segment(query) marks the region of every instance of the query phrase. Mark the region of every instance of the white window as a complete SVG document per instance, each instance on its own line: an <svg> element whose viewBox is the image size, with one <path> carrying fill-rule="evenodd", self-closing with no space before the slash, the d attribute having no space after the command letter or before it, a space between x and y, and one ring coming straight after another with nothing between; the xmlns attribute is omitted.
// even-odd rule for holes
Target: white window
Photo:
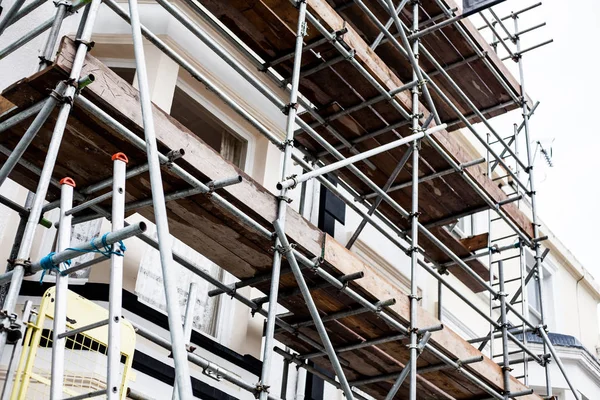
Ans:
<svg viewBox="0 0 600 400"><path fill-rule="evenodd" d="M527 298L529 310L529 319L532 324L537 325L541 323L541 311L542 301L537 281L535 277L532 277L527 285ZM533 266L527 265L527 273L529 274Z"/></svg>
<svg viewBox="0 0 600 400"><path fill-rule="evenodd" d="M541 264L541 277L542 281L540 282L542 289L543 297L540 297L540 291L535 277L531 278L526 287L529 316L530 322L535 325L541 323L541 311L543 305L544 315L544 323L550 326L553 326L555 311L554 313L553 292L553 283L554 269L547 258ZM530 251L526 249L525 254L526 272L528 275L535 265L535 259L534 254Z"/></svg>
<svg viewBox="0 0 600 400"><path fill-rule="evenodd" d="M471 216L467 216L460 219L459 220L454 229L461 237L468 237L473 236L473 215L469 215Z"/></svg>
<svg viewBox="0 0 600 400"><path fill-rule="evenodd" d="M481 234L488 231L488 224L487 211L484 211L466 216L459 219L457 223L452 227L451 226L451 231L454 232L462 238L465 238Z"/></svg>
<svg viewBox="0 0 600 400"><path fill-rule="evenodd" d="M178 85L175 89L170 115L196 135L216 151L220 153L223 158L237 166L243 168L245 164L247 145L247 141L241 138L229 129L207 110L194 98L192 90Z"/></svg>

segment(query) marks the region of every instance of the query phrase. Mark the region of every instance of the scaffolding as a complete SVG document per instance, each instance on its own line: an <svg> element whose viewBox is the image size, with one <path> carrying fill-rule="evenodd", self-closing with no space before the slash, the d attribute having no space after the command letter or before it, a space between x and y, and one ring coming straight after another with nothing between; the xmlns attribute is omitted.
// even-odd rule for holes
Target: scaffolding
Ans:
<svg viewBox="0 0 600 400"><path fill-rule="evenodd" d="M577 400L581 397L570 381L545 330L543 306L539 325L529 321L527 303L528 286L534 285L542 300L544 257L537 213L534 168L529 121L539 104L531 102L525 91L523 55L552 41L522 49L520 36L544 25L521 29L518 16L541 5L535 4L500 19L491 7L478 13L492 37L490 46L451 1L329 1L322 0L276 1L263 3L294 34L293 48L270 57L252 40L243 41L211 12L211 2L184 0L180 6L165 0L156 2L287 116L285 135L273 132L164 41L141 24L137 0L129 0L129 13L113 0L56 1L56 15L0 51L0 60L50 29L40 60L40 73L64 64L70 75L56 84L42 101L3 114L0 133L28 124L14 147L0 147L6 159L0 170L0 185L19 168L38 179L33 195L23 207L3 197L1 201L22 216L7 273L0 275L0 283L11 282L3 306L0 355L22 330L14 313L23 277L40 270L57 275L53 335L51 399L63 399L64 353L66 295L69 272L96 264L99 259L71 268L68 261L91 250L111 259L109 318L86 327L109 326L107 385L101 392L109 399L119 398L119 338L124 247L119 245L124 238L137 237L160 252L170 331L170 342L134 323L136 333L172 351L176 374L174 397L192 399L189 362L256 395L260 400L286 398L271 392L274 354L284 357L286 368L292 363L338 387L347 398L428 398L429 393L444 394L444 385L423 378L442 371L438 378L467 382L474 396L488 395L495 399L538 398L528 386L528 364L533 361L546 368L545 398L553 397L548 364L556 361ZM221 189L241 185L244 179L237 174L209 182L184 163L177 163L184 152L159 146L157 124L164 124L152 107L143 44L144 37L215 94L283 152L273 225L266 226ZM410 257L410 288L405 319L392 306L401 299L377 298L360 284L364 272L340 274L322 254L303 247L288 233L290 192L300 187L304 199L307 181L314 178L364 219L345 246L350 249L368 223ZM260 381L249 382L186 349L191 329L190 310L183 325L176 299L175 262L196 273L216 287L209 295L229 295L266 319ZM202 195L239 225L273 247L271 271L226 285L172 251L167 203ZM138 81L142 136L89 93L96 83L93 74L87 72L94 22L102 3L131 25ZM146 162L127 169L128 154L113 155L113 176L77 189L72 178L58 181L53 177L64 134L75 106L147 157ZM491 326L484 336L468 341L483 350L488 344L490 360L501 368L501 382L475 366L490 361L474 350L475 357L459 358L435 340L438 333L448 331L439 321L421 317L416 275L423 270L438 280L438 319L442 317L442 293L448 290L467 304ZM343 356L352 352L403 343L407 339L406 356L399 349L394 363L401 370L359 377ZM302 82L333 72L346 81L360 101L324 110L316 90L301 92ZM454 191L470 192L478 199L451 215L426 216L427 183L438 180ZM458 219L487 210L489 227L486 245L471 252L457 247L450 233ZM34 233L45 211L60 208L57 250L38 261L30 261ZM465 68L474 73L474 63L502 94L496 103L481 109L464 83L450 71ZM379 321L394 334L371 338L354 333L360 342L345 339L326 325L359 315ZM104 216L112 222L112 231L86 244L70 247L71 225ZM454 128L466 129L488 154L485 159L465 160L448 150ZM74 49L71 61L52 59L63 20L84 8L74 42L64 38L60 46ZM285 101L195 21L200 18L288 95ZM26 156L28 149L55 110L59 110L42 168ZM375 114L385 126L350 138L338 122L364 112ZM125 212L152 206L158 237L157 241L144 234L145 224L126 225ZM0 34L45 2L38 0L24 7L24 0L17 0L0 21ZM494 129L488 118L518 108L523 119L508 137ZM470 287L489 294L489 311L478 308L446 277L449 271ZM314 292L323 288L333 288L351 308L327 313ZM149 173L150 196L126 203L126 182ZM455 39L472 55L451 63L436 61L435 55ZM277 306L293 295L301 295L305 303L296 320L277 315ZM404 82L386 63L392 53L410 72ZM507 280L503 263L516 257L519 261L520 276ZM544 342L543 354L536 354L527 346L527 334L538 334ZM264 290L266 298L249 299L236 290L249 285ZM519 82L514 82L499 60L518 63ZM335 373L335 380L313 367L308 361L317 359ZM294 353L275 348L275 334L286 339ZM175 190L162 180L166 173L185 184ZM293 275L293 291L283 292L283 275ZM514 192L498 194L492 182L500 180ZM499 223L511 233L498 239L491 234ZM527 272L524 255L531 249L536 264ZM59 199L46 204L50 188L60 188ZM394 160L393 168L384 169L378 155ZM523 375L515 378L511 373L514 364L523 364ZM518 289L509 297L506 286L517 281ZM292 175L294 162L304 170L302 174ZM366 27L361 36L356 30L357 20ZM518 205L531 210L531 222L524 213ZM472 173L484 163L486 174ZM411 179L398 183L399 176L408 174ZM231 2L222 6L236 11ZM487 268L479 263L488 258Z"/></svg>

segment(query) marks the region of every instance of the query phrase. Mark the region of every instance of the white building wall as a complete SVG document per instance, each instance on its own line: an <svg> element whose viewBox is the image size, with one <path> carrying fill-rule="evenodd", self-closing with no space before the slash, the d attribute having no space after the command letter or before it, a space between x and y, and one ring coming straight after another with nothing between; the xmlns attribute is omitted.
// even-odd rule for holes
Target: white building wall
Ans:
<svg viewBox="0 0 600 400"><path fill-rule="evenodd" d="M274 193L282 154L251 126L202 85L198 83L167 58L148 45L146 50L154 102L166 111L170 109L175 82L183 82L194 90L196 100L248 141L248 154L245 171ZM142 22L181 53L232 98L258 118L271 131L283 137L286 117L255 89L157 5L142 3L141 10ZM556 267L550 287L550 327L553 331L576 336L593 352L598 344L598 318L596 310L600 297L597 286L589 275L578 274L573 261L560 256L567 250L556 244L548 259ZM242 354L261 355L262 318L250 316L247 308L223 296L221 314L216 335L219 342ZM367 225L354 249L362 257L386 270L390 279L396 279L399 285L405 285L410 272L409 258L372 227ZM92 54L104 59L132 64L130 28L103 5L95 26L94 39L97 44ZM489 329L489 324L448 289L444 289L442 316L444 324L466 337L483 336ZM36 71L38 50L43 46L44 38L38 38L0 63L0 87L4 87ZM125 288L135 294L137 284L139 265L148 250L138 242L130 239L125 265ZM0 37L0 48L51 16L55 7L48 3ZM7 258L19 217L0 206L0 259ZM418 271L418 288L423 297L421 305L433 314L437 313L437 281L423 270ZM593 368L577 374L582 362L568 362L586 392L597 393L599 385ZM463 295L482 310L488 310L489 302L487 295L473 293L451 275L445 278ZM361 219L348 208L346 224L336 226L336 239L345 244ZM305 375L291 366L287 393L302 400ZM318 184L309 181L305 215L314 222L318 214ZM39 228L33 258L45 255L50 249L53 231ZM23 204L27 192L10 180L0 192ZM166 384L151 383L151 378L140 375L136 385L145 390L150 384L157 394L168 396ZM107 267L101 264L93 269L89 281L108 282ZM71 34L76 31L79 15L67 18L61 34ZM247 68L285 100L285 95L249 64ZM282 360L277 356L274 370L274 388L281 379ZM519 268L514 261L506 264L509 279ZM326 399L341 398L341 394L328 386ZM506 227L495 225L493 234L498 237L507 234ZM244 59L224 40L218 40L240 60ZM245 296L258 297L258 291L247 288L241 291ZM294 207L298 208L300 191L292 191ZM535 368L531 378L536 386L541 381ZM555 385L561 390L566 386L557 378ZM211 28L199 21L200 25L212 32ZM12 2L8 0L3 4L9 8ZM235 389L227 387L228 393ZM509 290L514 292L515 284Z"/></svg>

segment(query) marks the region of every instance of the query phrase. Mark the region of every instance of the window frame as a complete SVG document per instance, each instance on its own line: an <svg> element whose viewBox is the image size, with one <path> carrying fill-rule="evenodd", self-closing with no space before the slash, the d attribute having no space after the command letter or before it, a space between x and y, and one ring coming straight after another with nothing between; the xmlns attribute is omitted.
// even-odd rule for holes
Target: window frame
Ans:
<svg viewBox="0 0 600 400"><path fill-rule="evenodd" d="M541 283L543 292L543 297L539 297L540 304L544 304L544 323L552 329L554 328L556 317L555 290L554 285L557 268L547 256L541 264L542 272L542 279ZM536 285L532 278L527 285L527 307L529 315L537 319L532 321L530 317L530 323L539 324L541 320L541 315L540 310L533 307L529 298L529 285ZM531 249L525 248L525 266L527 275L535 265L535 256ZM536 296L540 296L539 290L536 290Z"/></svg>
<svg viewBox="0 0 600 400"><path fill-rule="evenodd" d="M254 164L254 157L256 149L256 136L252 133L248 131L219 107L214 103L207 99L200 93L196 90L180 76L177 78L176 85L178 87L195 100L202 107L222 124L223 129L227 131L232 135L245 142L245 153L242 164L240 167L243 171L249 173L253 170Z"/></svg>

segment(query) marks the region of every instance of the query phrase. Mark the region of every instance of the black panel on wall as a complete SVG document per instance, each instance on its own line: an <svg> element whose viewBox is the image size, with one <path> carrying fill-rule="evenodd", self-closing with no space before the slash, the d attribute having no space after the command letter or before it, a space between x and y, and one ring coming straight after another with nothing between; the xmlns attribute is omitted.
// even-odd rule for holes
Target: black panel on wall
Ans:
<svg viewBox="0 0 600 400"><path fill-rule="evenodd" d="M335 234L335 220L345 225L346 210L346 206L342 200L341 200L325 187L321 186L320 192L318 224L318 228L332 236ZM336 183L328 176L325 177L334 184Z"/></svg>
<svg viewBox="0 0 600 400"><path fill-rule="evenodd" d="M346 206L344 202L337 197L325 187L321 186L319 204L318 227L320 229L333 237L335 233L335 220L345 225L346 213ZM320 378L309 373L307 373L305 392L305 400L324 400L324 381ZM321 369L317 366L311 363L312 366L322 373L333 378L335 377L327 371ZM335 181L328 176L325 177L335 185Z"/></svg>

